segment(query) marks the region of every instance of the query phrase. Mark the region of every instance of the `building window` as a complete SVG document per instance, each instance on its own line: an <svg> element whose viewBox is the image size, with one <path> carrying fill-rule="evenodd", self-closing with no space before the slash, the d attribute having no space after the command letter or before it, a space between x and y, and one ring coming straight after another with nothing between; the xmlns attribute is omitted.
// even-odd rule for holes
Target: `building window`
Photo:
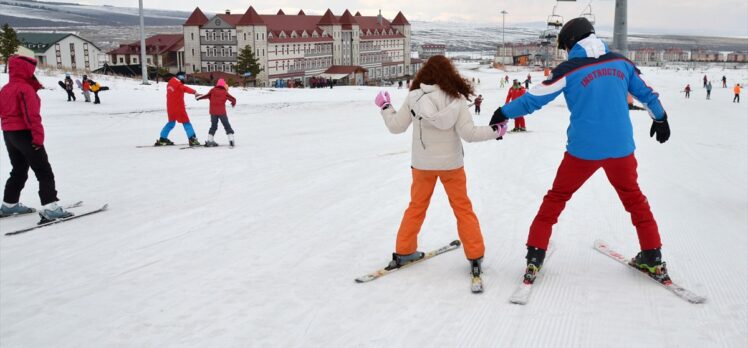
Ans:
<svg viewBox="0 0 748 348"><path fill-rule="evenodd" d="M124 64L124 57L119 57L119 62L120 64Z"/></svg>
<svg viewBox="0 0 748 348"><path fill-rule="evenodd" d="M191 40L194 40L194 33L191 33Z"/></svg>

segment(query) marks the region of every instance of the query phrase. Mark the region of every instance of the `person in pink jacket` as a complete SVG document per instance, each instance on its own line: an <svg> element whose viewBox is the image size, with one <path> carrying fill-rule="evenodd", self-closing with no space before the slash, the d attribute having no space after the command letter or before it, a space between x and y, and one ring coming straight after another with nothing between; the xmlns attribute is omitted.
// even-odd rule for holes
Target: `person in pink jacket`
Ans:
<svg viewBox="0 0 748 348"><path fill-rule="evenodd" d="M41 101L36 92L43 87L34 74L37 63L36 59L15 55L10 57L8 61L10 80L0 91L0 122L7 151L12 168L5 187L3 201L0 211L0 217L12 215L31 213L36 211L20 203L20 195L28 178L29 167L33 170L39 183L39 196L43 207L40 213L42 220L52 220L69 217L73 215L57 205L58 200L54 176L44 145L45 135L40 113Z"/></svg>

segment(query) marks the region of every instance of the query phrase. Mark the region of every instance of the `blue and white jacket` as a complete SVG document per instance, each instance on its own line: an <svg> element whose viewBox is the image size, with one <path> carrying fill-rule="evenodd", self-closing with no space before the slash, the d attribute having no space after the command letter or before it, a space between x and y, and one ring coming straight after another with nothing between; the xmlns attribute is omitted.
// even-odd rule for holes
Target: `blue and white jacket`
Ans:
<svg viewBox="0 0 748 348"><path fill-rule="evenodd" d="M634 64L620 54L610 52L606 44L593 34L577 43L569 53L569 59L554 69L549 79L534 87L524 95L501 108L505 116L512 119L532 113L551 101L563 92L570 112L570 124L567 130L567 151L572 155L581 159L594 160L626 157L635 151L632 126L627 101L627 92L643 104L653 119L660 120L664 118L665 112L658 95L645 81Z"/></svg>

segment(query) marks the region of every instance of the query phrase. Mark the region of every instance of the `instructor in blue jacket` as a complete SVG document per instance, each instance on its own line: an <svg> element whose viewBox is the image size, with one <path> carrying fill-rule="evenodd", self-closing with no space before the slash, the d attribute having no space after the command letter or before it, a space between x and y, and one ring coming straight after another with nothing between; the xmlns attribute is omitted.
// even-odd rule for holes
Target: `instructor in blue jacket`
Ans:
<svg viewBox="0 0 748 348"><path fill-rule="evenodd" d="M532 283L543 262L553 227L570 197L601 167L628 212L636 229L641 251L630 263L660 281L669 282L665 264L661 259L661 243L658 227L646 198L642 193L637 182L637 162L634 155L635 147L627 100L628 92L644 105L653 121L650 132L661 144L669 140L670 132L666 113L659 99L659 95L648 85L635 65L623 56L610 51L604 42L597 38L592 24L586 18L576 18L567 22L562 28L558 37L558 48L567 50L569 59L553 69L549 79L537 85L522 97L496 110L490 122L495 125L520 116L531 114L563 93L571 113L566 150L551 189L547 193L530 228L527 244L527 268L524 283Z"/></svg>

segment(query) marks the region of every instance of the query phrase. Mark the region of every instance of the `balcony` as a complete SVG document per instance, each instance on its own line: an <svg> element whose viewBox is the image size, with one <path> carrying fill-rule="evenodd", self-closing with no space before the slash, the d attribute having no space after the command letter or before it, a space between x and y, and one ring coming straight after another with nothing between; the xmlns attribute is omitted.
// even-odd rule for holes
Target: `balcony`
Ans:
<svg viewBox="0 0 748 348"><path fill-rule="evenodd" d="M320 51L306 50L308 51L304 51L304 57L315 57L326 56L330 56L332 55L332 51Z"/></svg>
<svg viewBox="0 0 748 348"><path fill-rule="evenodd" d="M208 40L206 37L202 36L200 38L200 44L203 45L226 45L237 46L238 42L236 37L233 37L229 40Z"/></svg>
<svg viewBox="0 0 748 348"><path fill-rule="evenodd" d="M205 53L201 53L201 61L226 62L233 62L237 61L237 54L230 55L226 56L209 56Z"/></svg>

